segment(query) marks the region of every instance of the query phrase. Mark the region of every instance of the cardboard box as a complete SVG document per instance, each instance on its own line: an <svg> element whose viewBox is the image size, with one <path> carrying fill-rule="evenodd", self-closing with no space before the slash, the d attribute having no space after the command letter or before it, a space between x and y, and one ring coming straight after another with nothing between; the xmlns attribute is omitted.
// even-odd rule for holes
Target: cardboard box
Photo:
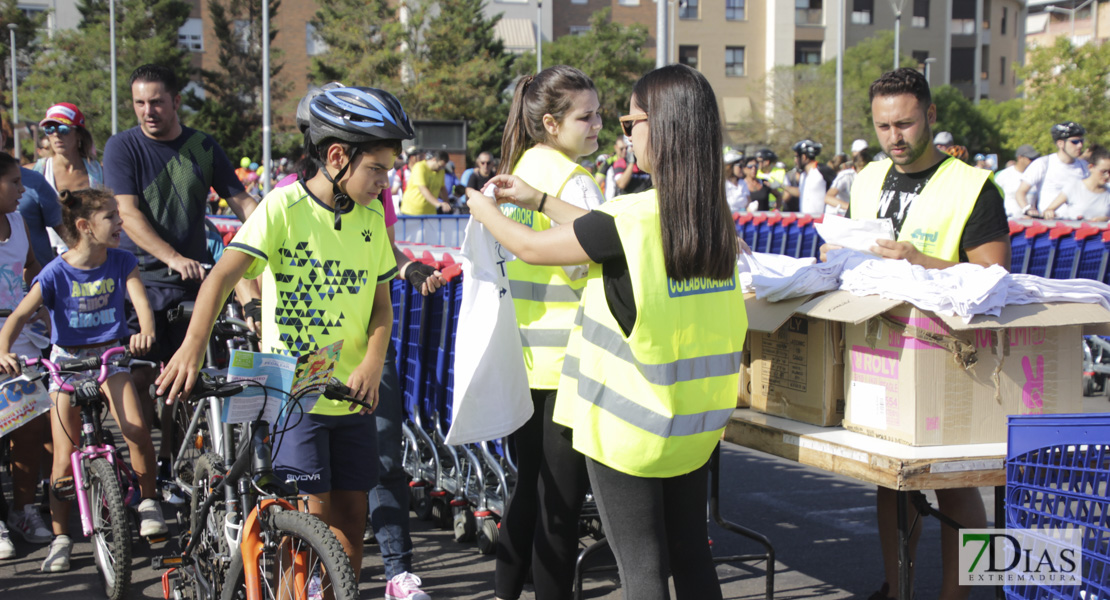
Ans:
<svg viewBox="0 0 1110 600"><path fill-rule="evenodd" d="M792 310L808 298L771 304L750 297L747 302L752 361L751 374L751 407L757 411L821 426L834 426L840 424L845 412L843 344L841 323L794 314Z"/></svg>
<svg viewBox="0 0 1110 600"><path fill-rule="evenodd" d="M751 405L751 352L750 348L751 340L751 334L745 337L743 349L743 354L738 387L737 408L749 408Z"/></svg>
<svg viewBox="0 0 1110 600"><path fill-rule="evenodd" d="M897 301L834 292L809 301L797 308L797 314L844 323L846 408L845 428L891 441L920 446L1006 442L1006 415L1081 412L1082 325L1110 322L1110 312L1098 305L1067 303L1008 306L999 317L976 316L967 324L961 318L940 316Z"/></svg>

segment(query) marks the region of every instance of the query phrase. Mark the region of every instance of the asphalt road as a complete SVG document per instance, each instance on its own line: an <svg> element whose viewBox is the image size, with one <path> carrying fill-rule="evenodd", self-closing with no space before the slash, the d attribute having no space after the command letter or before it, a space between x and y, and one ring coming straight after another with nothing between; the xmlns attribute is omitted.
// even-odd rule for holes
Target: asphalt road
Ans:
<svg viewBox="0 0 1110 600"><path fill-rule="evenodd" d="M722 455L722 508L725 517L769 536L776 549L775 597L787 599L826 598L868 598L882 582L882 568L874 519L874 488L861 482L725 443ZM493 599L493 557L480 555L473 544L456 544L450 532L438 530L414 517L415 570L424 580L424 589L436 599ZM70 600L103 599L88 542L78 536L70 573L44 574L38 570L46 552L45 546L31 546L17 539L17 558L0 562L0 599L55 598ZM925 519L917 566L916 597L923 600L937 597L939 589L939 525L935 519ZM726 599L757 599L764 596L764 563L720 564L717 569ZM168 551L170 542L153 547L136 539L133 584L135 598L162 598L160 573L151 569L151 556ZM376 546L368 544L360 586L362 599L384 597L383 571ZM757 545L711 525L714 553L720 556L757 552ZM622 598L614 576L602 574L588 579L585 598ZM1085 399L1086 411L1110 412L1106 397ZM994 594L989 588L976 588L971 595L974 600L986 600ZM993 489L982 490L987 507L993 506ZM527 588L523 598L530 600L535 596ZM80 531L75 520L73 530Z"/></svg>

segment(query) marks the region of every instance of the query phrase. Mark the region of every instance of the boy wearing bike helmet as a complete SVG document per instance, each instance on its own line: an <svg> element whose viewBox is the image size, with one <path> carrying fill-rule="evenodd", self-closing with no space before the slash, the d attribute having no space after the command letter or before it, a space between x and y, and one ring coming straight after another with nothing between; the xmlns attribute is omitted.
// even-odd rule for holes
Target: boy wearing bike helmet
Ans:
<svg viewBox="0 0 1110 600"><path fill-rule="evenodd" d="M1042 212L1057 198L1064 188L1089 176L1088 162L1080 157L1083 153L1086 131L1084 127L1072 121L1055 124L1051 129L1051 135L1057 149L1055 153L1043 156L1032 162L1022 175L1022 182L1019 186L1016 195L1017 203L1024 216L1040 217ZM1039 195L1033 196L1029 191L1039 189Z"/></svg>
<svg viewBox="0 0 1110 600"><path fill-rule="evenodd" d="M379 195L389 187L388 173L401 150L401 141L414 137L411 123L395 96L372 87L330 87L308 93L297 116L307 115L305 146L313 164L297 183L271 191L243 226L201 287L185 341L158 378L159 393L171 399L193 388L215 315L240 277L263 277L261 350L296 356L343 340L335 374L359 398L375 407L392 321L389 281L397 274L397 263L390 245ZM305 405L303 420L296 411L283 438L275 441L275 470L282 479L292 478L309 498L307 509L329 525L345 548L355 573L360 573L368 491L378 478L376 430L371 410L320 397L313 406Z"/></svg>

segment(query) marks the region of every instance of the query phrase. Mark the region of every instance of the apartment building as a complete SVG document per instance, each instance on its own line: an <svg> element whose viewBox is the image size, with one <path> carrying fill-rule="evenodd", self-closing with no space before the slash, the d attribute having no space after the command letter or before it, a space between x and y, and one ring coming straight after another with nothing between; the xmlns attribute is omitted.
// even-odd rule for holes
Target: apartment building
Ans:
<svg viewBox="0 0 1110 600"><path fill-rule="evenodd" d="M1026 24L1026 44L1031 47L1052 45L1058 37L1069 37L1076 46L1091 42L1100 44L1110 37L1110 0L1029 0Z"/></svg>
<svg viewBox="0 0 1110 600"><path fill-rule="evenodd" d="M725 124L737 124L753 114L767 114L768 76L776 67L798 64L816 64L835 60L843 42L845 49L895 26L895 13L891 0L685 0L680 2L670 1L673 35L672 59L697 68L710 80L720 99ZM903 55L912 57L929 75L933 85L952 84L971 99L984 98L1003 100L1015 96L1014 65L1024 62L1026 0L892 0L901 5L900 44ZM554 0L554 37L580 32L594 11L611 6L613 20L622 23L642 22L653 33L647 44L649 52L655 52L656 0Z"/></svg>

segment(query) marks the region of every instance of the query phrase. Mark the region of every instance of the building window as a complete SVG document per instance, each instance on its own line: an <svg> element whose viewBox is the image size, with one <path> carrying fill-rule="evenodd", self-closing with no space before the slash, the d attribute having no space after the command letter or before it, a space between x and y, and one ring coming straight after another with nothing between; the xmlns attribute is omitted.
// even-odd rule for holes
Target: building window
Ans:
<svg viewBox="0 0 1110 600"><path fill-rule="evenodd" d="M873 24L874 6L874 0L854 0L853 3L851 18L851 23L861 25L869 25Z"/></svg>
<svg viewBox="0 0 1110 600"><path fill-rule="evenodd" d="M698 18L698 0L681 0L679 3L679 7L678 14L680 19L685 19L689 20Z"/></svg>
<svg viewBox="0 0 1110 600"><path fill-rule="evenodd" d="M569 33L572 35L585 35L591 30L591 26L585 25L587 26L569 26Z"/></svg>
<svg viewBox="0 0 1110 600"><path fill-rule="evenodd" d="M795 65L817 65L821 63L822 46L822 42L816 41L800 41L795 43Z"/></svg>
<svg viewBox="0 0 1110 600"><path fill-rule="evenodd" d="M622 6L640 6L640 0L618 0L618 4Z"/></svg>
<svg viewBox="0 0 1110 600"><path fill-rule="evenodd" d="M316 29L312 23L306 23L306 54L309 56L317 56L328 52L328 46L319 35Z"/></svg>
<svg viewBox="0 0 1110 600"><path fill-rule="evenodd" d="M974 81L974 47L956 47L951 50L950 76L952 83L970 83Z"/></svg>
<svg viewBox="0 0 1110 600"><path fill-rule="evenodd" d="M989 83L989 65L990 61L989 46L984 45L982 48L982 54L981 65L982 71L980 74L980 79Z"/></svg>
<svg viewBox="0 0 1110 600"><path fill-rule="evenodd" d="M201 18L190 18L178 29L178 47L185 49L191 52L204 52L203 37L203 24Z"/></svg>
<svg viewBox="0 0 1110 600"><path fill-rule="evenodd" d="M745 67L744 63L745 55L745 47L726 47L725 52L725 72L726 76L741 77L745 75Z"/></svg>
<svg viewBox="0 0 1110 600"><path fill-rule="evenodd" d="M1006 56L1001 56L1000 59L1000 83L1005 85L1006 75Z"/></svg>
<svg viewBox="0 0 1110 600"><path fill-rule="evenodd" d="M823 22L822 12L823 0L795 0L796 14L796 25L821 25Z"/></svg>
<svg viewBox="0 0 1110 600"><path fill-rule="evenodd" d="M976 25L975 2L953 2L952 9L951 35L967 35L974 34Z"/></svg>
<svg viewBox="0 0 1110 600"><path fill-rule="evenodd" d="M911 21L911 27L916 28L927 28L929 24L929 0L914 0L913 9L913 13Z"/></svg>
<svg viewBox="0 0 1110 600"><path fill-rule="evenodd" d="M587 4L589 0L571 0L571 4Z"/></svg>
<svg viewBox="0 0 1110 600"><path fill-rule="evenodd" d="M927 59L929 58L929 52L926 50L912 50L911 54L914 61L919 66L923 69Z"/></svg>
<svg viewBox="0 0 1110 600"><path fill-rule="evenodd" d="M696 69L698 68L698 59L699 47L695 45L680 45L678 49L678 62Z"/></svg>
<svg viewBox="0 0 1110 600"><path fill-rule="evenodd" d="M726 20L730 20L743 21L745 18L745 0L726 0L725 4L726 16Z"/></svg>
<svg viewBox="0 0 1110 600"><path fill-rule="evenodd" d="M1008 13L1008 7L1002 7L1002 12L1000 25L1001 31L1001 35L1006 35L1007 31Z"/></svg>

